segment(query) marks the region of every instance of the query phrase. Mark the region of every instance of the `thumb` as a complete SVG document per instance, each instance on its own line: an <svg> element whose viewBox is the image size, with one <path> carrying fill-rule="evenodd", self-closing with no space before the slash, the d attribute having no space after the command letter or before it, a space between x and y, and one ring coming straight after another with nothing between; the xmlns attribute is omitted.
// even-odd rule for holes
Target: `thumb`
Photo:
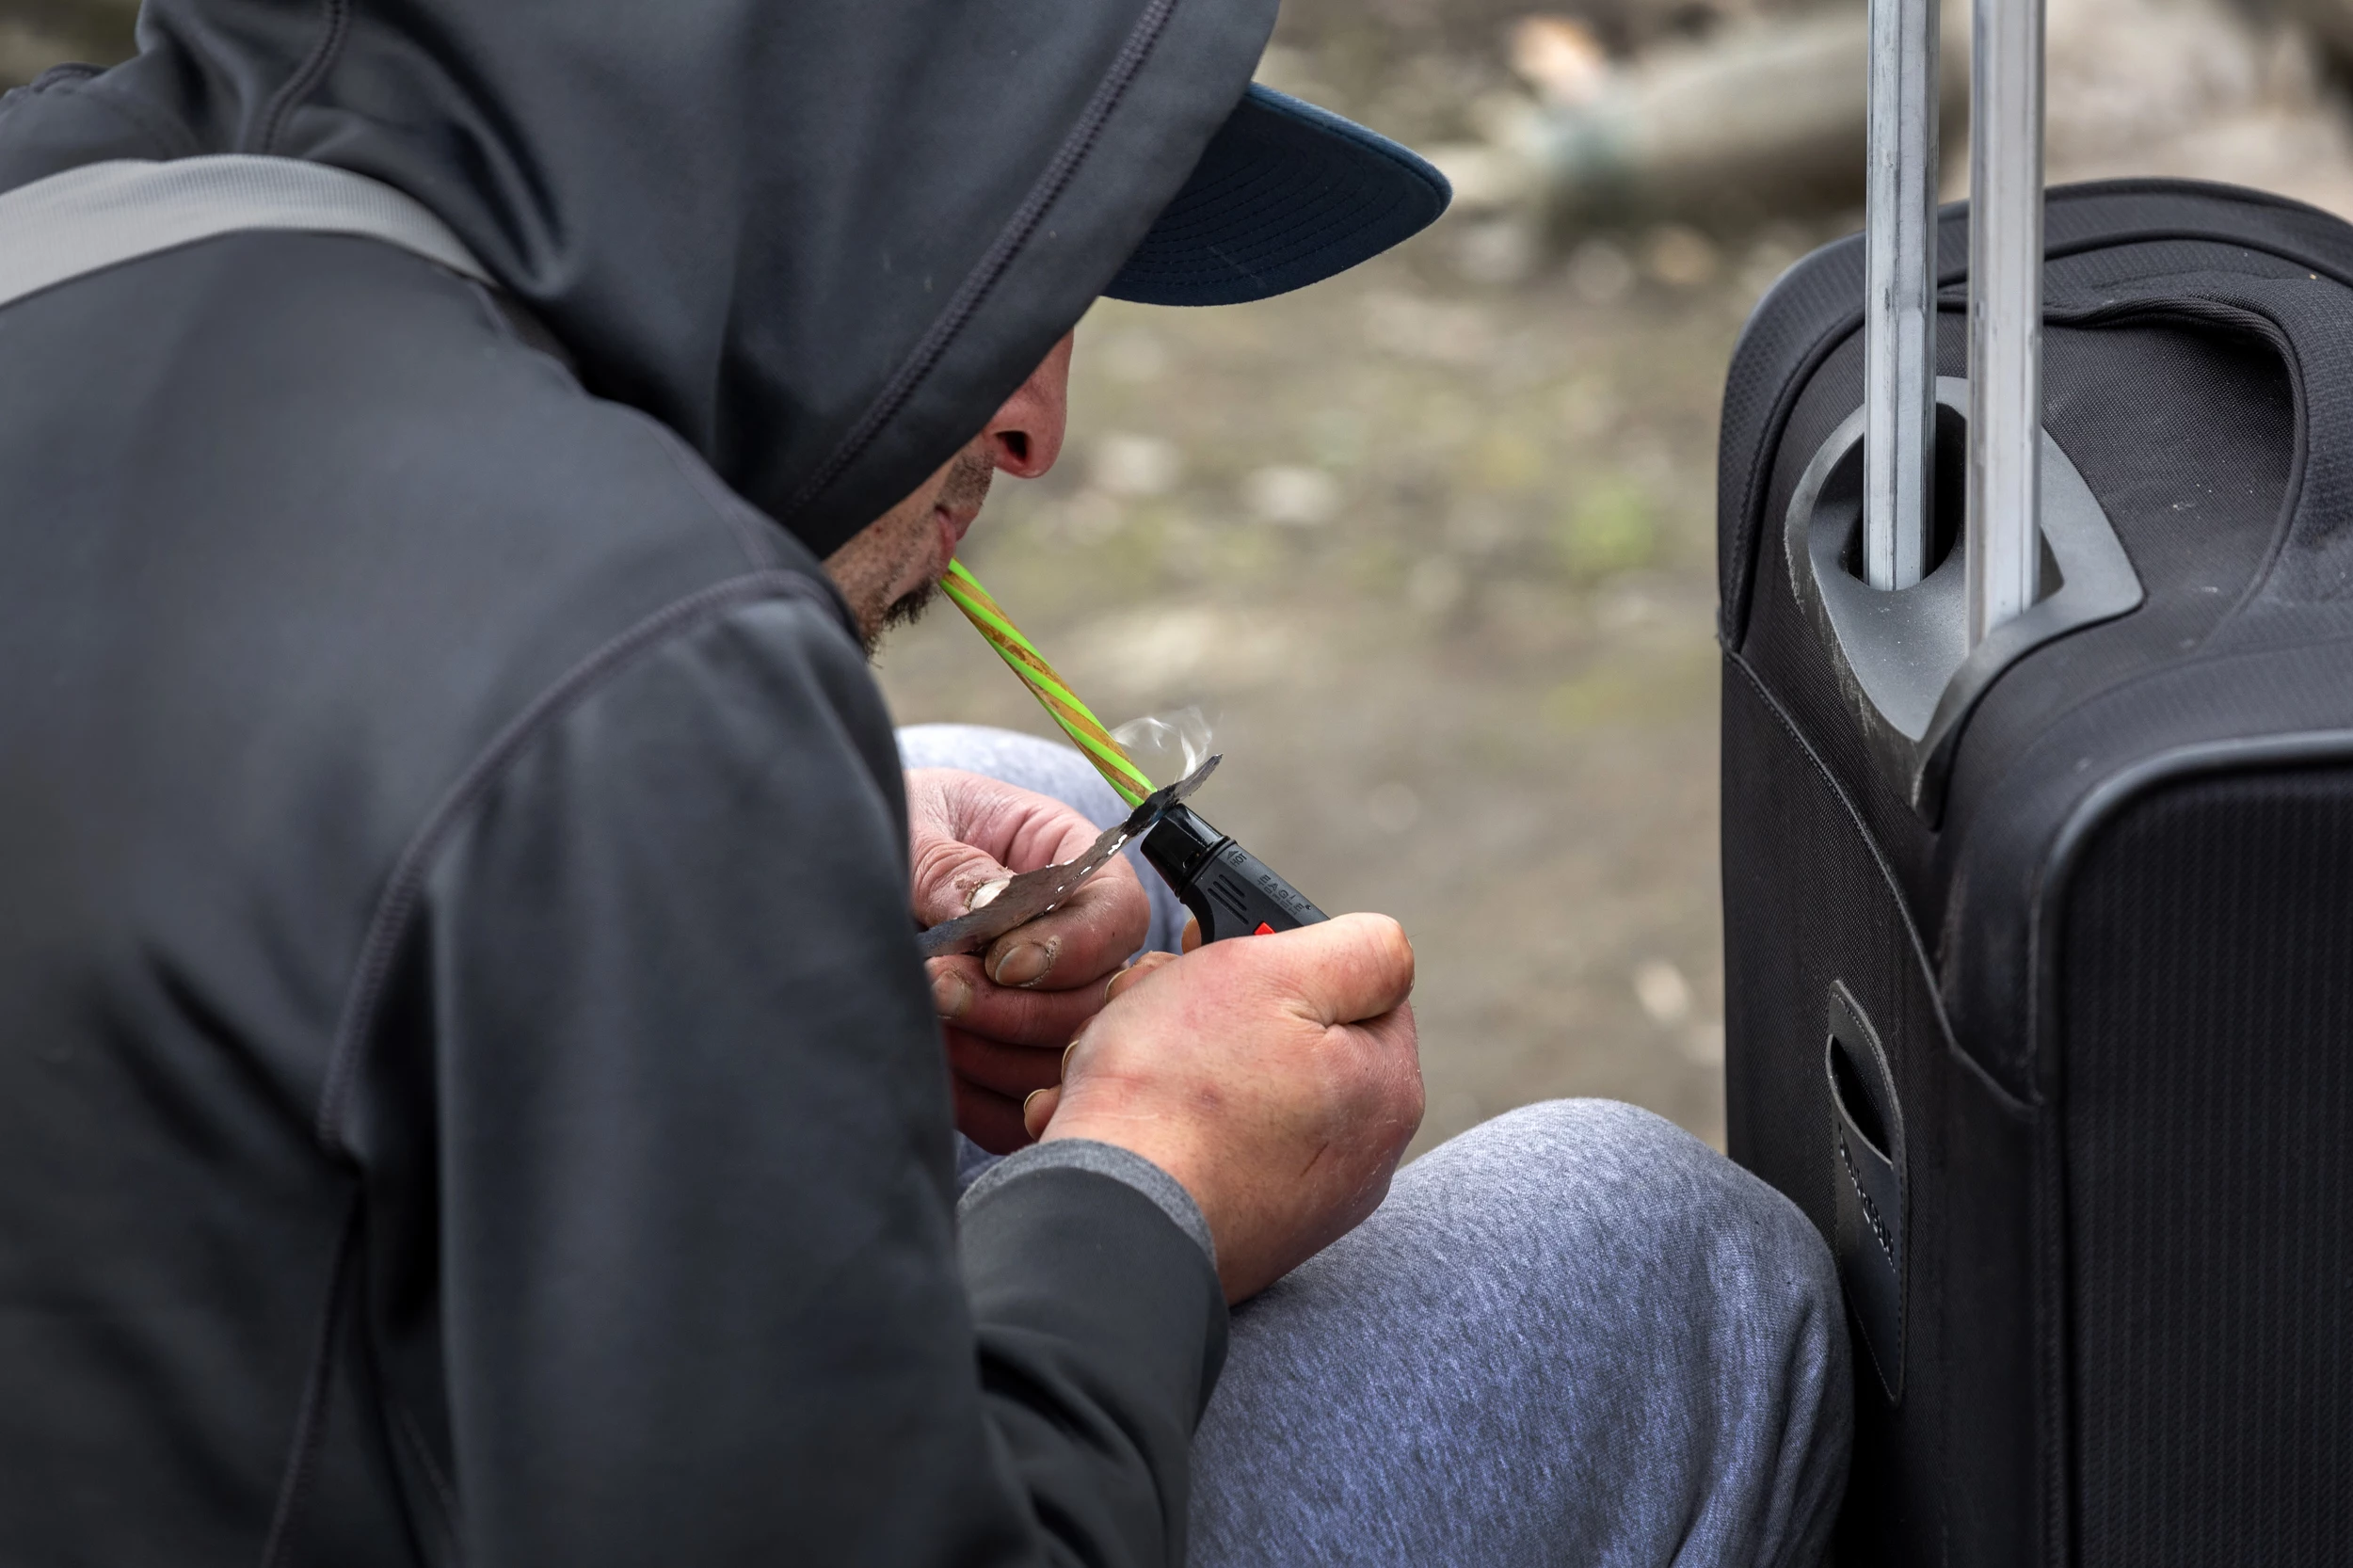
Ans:
<svg viewBox="0 0 2353 1568"><path fill-rule="evenodd" d="M973 895L983 887L1013 876L1013 872L982 850L920 824L910 829L911 908L918 920L927 926L969 913Z"/></svg>
<svg viewBox="0 0 2353 1568"><path fill-rule="evenodd" d="M1276 961L1301 1012L1323 1026L1350 1023L1387 1014L1408 1000L1415 979L1415 953L1400 923L1387 916L1356 912L1290 931L1241 938L1233 945L1248 955Z"/></svg>

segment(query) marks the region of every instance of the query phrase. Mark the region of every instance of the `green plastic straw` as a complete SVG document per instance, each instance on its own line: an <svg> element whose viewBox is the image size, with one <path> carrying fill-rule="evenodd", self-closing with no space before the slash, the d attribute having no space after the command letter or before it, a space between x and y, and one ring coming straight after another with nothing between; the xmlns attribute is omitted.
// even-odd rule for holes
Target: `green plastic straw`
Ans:
<svg viewBox="0 0 2353 1568"><path fill-rule="evenodd" d="M941 585L946 593L1118 794L1132 807L1156 788L1090 711L961 562L952 562Z"/></svg>

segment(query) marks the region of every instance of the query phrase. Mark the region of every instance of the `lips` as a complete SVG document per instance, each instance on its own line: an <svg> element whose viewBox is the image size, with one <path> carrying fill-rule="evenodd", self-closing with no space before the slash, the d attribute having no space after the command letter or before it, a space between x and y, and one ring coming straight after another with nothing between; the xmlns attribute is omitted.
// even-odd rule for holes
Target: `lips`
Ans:
<svg viewBox="0 0 2353 1568"><path fill-rule="evenodd" d="M977 517L979 508L935 506L934 514L941 543L940 564L943 570L947 562L952 559L964 537Z"/></svg>

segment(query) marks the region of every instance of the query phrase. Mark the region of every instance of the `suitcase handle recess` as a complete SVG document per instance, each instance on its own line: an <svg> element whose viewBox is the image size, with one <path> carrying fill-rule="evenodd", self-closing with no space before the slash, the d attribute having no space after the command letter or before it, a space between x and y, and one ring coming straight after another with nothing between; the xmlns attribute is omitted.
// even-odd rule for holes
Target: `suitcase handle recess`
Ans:
<svg viewBox="0 0 2353 1568"><path fill-rule="evenodd" d="M1842 982L1830 985L1824 1062L1835 1195L1833 1246L1841 1278L1866 1354L1891 1403L1899 1403L1903 1391L1906 1328L1908 1192L1903 1117L1888 1056L1858 1002Z"/></svg>

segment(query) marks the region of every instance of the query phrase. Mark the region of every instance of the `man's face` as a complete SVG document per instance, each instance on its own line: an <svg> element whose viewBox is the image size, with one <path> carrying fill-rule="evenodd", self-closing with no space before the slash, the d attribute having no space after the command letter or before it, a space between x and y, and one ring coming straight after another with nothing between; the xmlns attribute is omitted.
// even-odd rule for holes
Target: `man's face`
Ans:
<svg viewBox="0 0 2353 1568"><path fill-rule="evenodd" d="M914 620L928 604L966 533L981 510L996 471L1029 479L1048 472L1059 455L1064 432L1072 336L1066 333L1022 386L1000 408L975 439L906 498L827 556L825 568L848 601L871 655L888 628Z"/></svg>

